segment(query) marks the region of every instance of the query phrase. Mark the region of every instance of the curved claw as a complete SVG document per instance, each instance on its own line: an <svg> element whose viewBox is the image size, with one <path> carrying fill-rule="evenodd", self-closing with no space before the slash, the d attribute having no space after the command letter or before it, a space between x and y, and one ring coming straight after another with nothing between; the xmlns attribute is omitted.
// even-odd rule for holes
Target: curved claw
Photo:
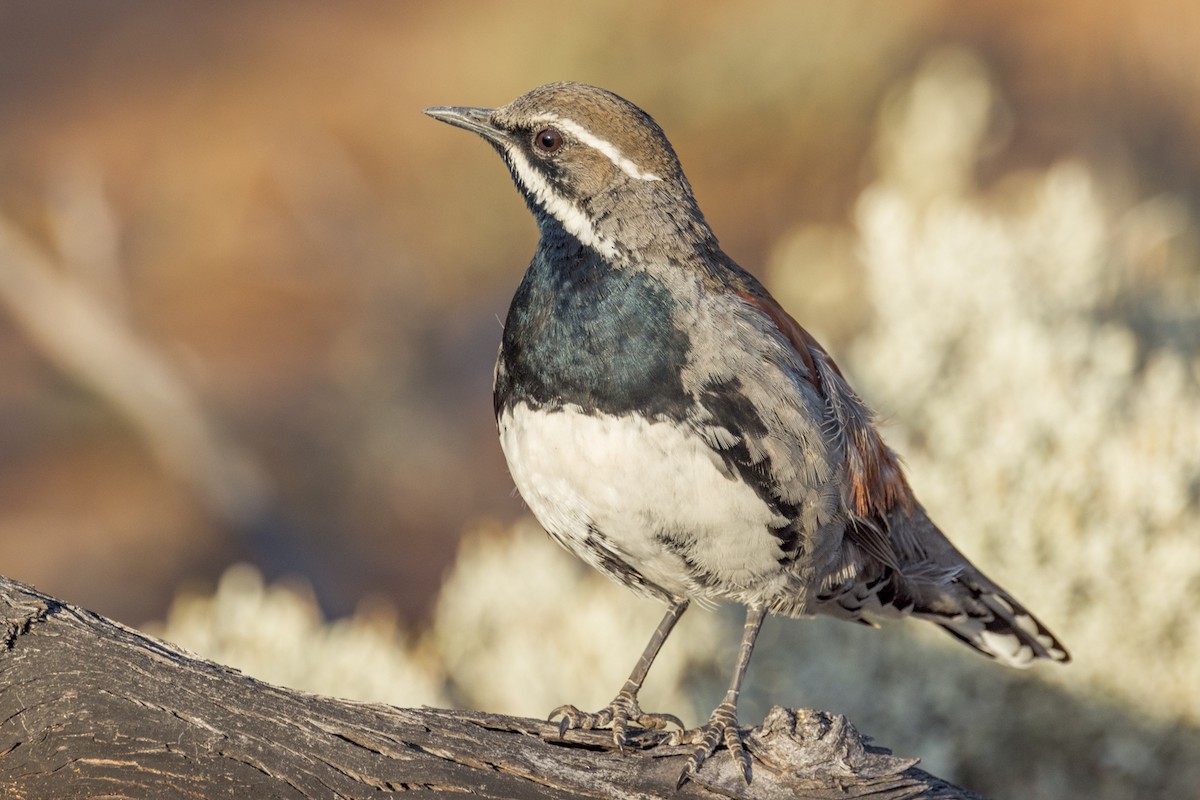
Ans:
<svg viewBox="0 0 1200 800"><path fill-rule="evenodd" d="M564 713L562 717L559 721L558 730L560 740L565 737L566 733L570 726L570 718ZM564 711L564 707L560 707L551 712L547 720L552 722L555 716Z"/></svg>
<svg viewBox="0 0 1200 800"><path fill-rule="evenodd" d="M659 730L663 730L669 725L674 725L682 731L686 728L681 719L672 714L666 713L643 713L635 719L631 718L635 723L644 728Z"/></svg>
<svg viewBox="0 0 1200 800"><path fill-rule="evenodd" d="M732 704L722 702L713 713L707 723L696 730L691 738L697 745L690 754L677 780L676 789L680 788L699 771L703 763L723 744L737 761L747 786L751 783L752 774L750 757L743 745L741 732L737 724L736 709Z"/></svg>
<svg viewBox="0 0 1200 800"><path fill-rule="evenodd" d="M552 722L555 717L561 716L559 723L560 738L566 735L567 730L574 729L588 730L609 725L613 719L613 713L611 707L603 709L596 713L585 712L570 704L566 704L555 709L548 715L548 720Z"/></svg>
<svg viewBox="0 0 1200 800"><path fill-rule="evenodd" d="M623 751L628 739L628 725L629 719L625 715L617 713L612 715L612 723L611 721L613 740L618 749Z"/></svg>
<svg viewBox="0 0 1200 800"><path fill-rule="evenodd" d="M611 727L615 746L622 750L628 744L630 723L646 729L663 730L671 723L682 729L684 723L677 717L670 714L646 713L641 710L633 694L622 691L608 706L595 713L582 711L573 705L563 705L553 710L548 717L551 721L556 717L561 717L558 726L560 739L570 730L588 730Z"/></svg>

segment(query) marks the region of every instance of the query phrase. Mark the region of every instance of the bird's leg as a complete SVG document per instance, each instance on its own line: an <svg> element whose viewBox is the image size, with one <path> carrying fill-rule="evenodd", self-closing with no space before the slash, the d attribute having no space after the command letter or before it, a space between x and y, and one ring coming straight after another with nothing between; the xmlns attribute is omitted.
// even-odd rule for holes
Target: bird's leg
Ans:
<svg viewBox="0 0 1200 800"><path fill-rule="evenodd" d="M688 600L680 600L670 607L652 635L650 640L621 690L607 707L595 713L584 712L572 705L563 705L551 712L550 719L561 716L559 727L560 736L564 736L568 729L591 729L612 726L614 744L622 750L627 742L629 722L651 729L663 729L669 724L684 727L678 718L670 714L646 713L641 710L636 697L654 660L671 631L688 606Z"/></svg>
<svg viewBox="0 0 1200 800"><path fill-rule="evenodd" d="M751 760L743 746L737 719L737 703L741 687L753 650L756 639L766 614L765 607L749 607L736 665L731 683L724 699L715 709L706 724L692 732L691 741L697 743L679 776L677 787L681 787L691 777L697 773L703 763L722 743L738 761L744 778L748 785L751 780Z"/></svg>

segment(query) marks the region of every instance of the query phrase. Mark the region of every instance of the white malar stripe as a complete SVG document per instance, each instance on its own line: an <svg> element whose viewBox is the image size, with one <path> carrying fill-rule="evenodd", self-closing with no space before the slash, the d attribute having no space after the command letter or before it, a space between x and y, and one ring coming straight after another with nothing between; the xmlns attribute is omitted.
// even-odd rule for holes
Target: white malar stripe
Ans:
<svg viewBox="0 0 1200 800"><path fill-rule="evenodd" d="M554 115L544 115L539 117L539 122L544 122L555 125L570 134L580 142L597 150L609 158L612 163L632 178L647 181L662 181L660 177L655 174L641 170L634 162L627 157L613 144L596 136L585 128L572 120Z"/></svg>
<svg viewBox="0 0 1200 800"><path fill-rule="evenodd" d="M518 148L510 146L507 152L508 159L516 172L520 181L546 211L559 220L567 231L585 245L610 258L617 256L617 248L613 242L599 235L595 230L586 214L575 205L556 192L530 164Z"/></svg>

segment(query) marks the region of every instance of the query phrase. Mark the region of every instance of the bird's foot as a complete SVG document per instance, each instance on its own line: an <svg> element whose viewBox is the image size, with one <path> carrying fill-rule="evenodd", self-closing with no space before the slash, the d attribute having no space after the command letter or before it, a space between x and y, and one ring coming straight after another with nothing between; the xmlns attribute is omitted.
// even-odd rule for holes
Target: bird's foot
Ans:
<svg viewBox="0 0 1200 800"><path fill-rule="evenodd" d="M614 742L618 749L624 749L628 741L628 731L631 723L646 729L662 730L670 723L683 729L683 722L672 714L648 713L642 711L633 692L622 689L608 706L595 713L582 711L573 705L562 705L549 714L550 721L559 716L559 733L562 738L568 730L577 729L588 730L611 727Z"/></svg>
<svg viewBox="0 0 1200 800"><path fill-rule="evenodd" d="M684 783L697 774L703 763L723 744L740 766L745 782L749 785L751 778L751 760L743 745L742 736L736 717L736 705L724 700L713 712L707 723L694 730L684 732L678 736L680 743L696 744L695 748L689 756L678 778L677 788L682 787Z"/></svg>

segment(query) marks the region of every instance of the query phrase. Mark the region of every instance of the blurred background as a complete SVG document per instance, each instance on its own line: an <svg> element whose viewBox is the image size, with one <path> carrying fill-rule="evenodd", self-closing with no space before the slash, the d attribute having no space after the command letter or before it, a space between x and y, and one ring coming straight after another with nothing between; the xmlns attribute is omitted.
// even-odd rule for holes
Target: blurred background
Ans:
<svg viewBox="0 0 1200 800"><path fill-rule="evenodd" d="M987 3L845 1L674 4L644 0L547 8L544 3L321 3L296 0L0 2L0 572L160 635L278 683L399 704L458 704L539 716L562 702L600 706L618 689L661 612L580 568L528 521L504 468L491 414L491 370L505 308L536 243L535 226L490 147L421 115L430 104L500 105L541 82L573 78L610 88L649 110L667 131L721 243L824 342L875 408L926 506L960 546L1061 634L1076 663L1012 674L913 624L873 632L828 622L769 622L750 674L742 721L752 724L774 703L844 712L865 732L942 776L998 797L1200 797L1200 422L1200 72L1195 65L1200 6L1187 0ZM741 627L738 610L688 615L652 673L643 704L699 723L722 695Z"/></svg>

